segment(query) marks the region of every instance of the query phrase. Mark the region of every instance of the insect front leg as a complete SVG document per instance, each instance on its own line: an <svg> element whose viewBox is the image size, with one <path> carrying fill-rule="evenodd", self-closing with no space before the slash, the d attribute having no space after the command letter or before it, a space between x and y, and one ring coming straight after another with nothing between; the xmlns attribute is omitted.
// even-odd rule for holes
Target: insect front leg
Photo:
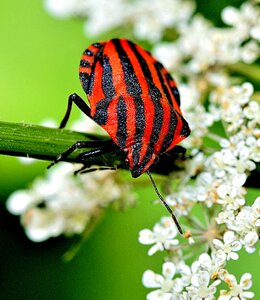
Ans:
<svg viewBox="0 0 260 300"><path fill-rule="evenodd" d="M65 127L68 121L71 111L72 107L72 103L75 103L80 110L89 117L91 118L90 109L90 108L80 96L75 93L74 93L69 96L68 101L67 109L65 115L60 124L59 128L61 129Z"/></svg>

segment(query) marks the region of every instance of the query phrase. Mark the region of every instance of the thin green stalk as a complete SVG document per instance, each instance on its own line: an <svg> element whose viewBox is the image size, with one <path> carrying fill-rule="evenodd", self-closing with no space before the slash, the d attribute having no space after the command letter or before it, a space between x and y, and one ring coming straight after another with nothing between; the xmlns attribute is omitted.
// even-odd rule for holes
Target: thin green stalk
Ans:
<svg viewBox="0 0 260 300"><path fill-rule="evenodd" d="M87 134L64 129L58 129L20 123L16 123L0 122L0 154L7 155L34 158L44 160L52 161L77 141L88 141L109 139L103 136ZM128 168L124 152L118 149L109 153L89 159L87 160L88 165L107 166L121 168ZM181 152L176 146L177 152L161 156L160 163L154 166L151 171L161 174L168 174L172 171L183 167L178 166L183 155L183 147ZM79 160L77 157L80 153L92 150L94 148L85 148L73 152L70 156L63 161L83 163L83 161Z"/></svg>
<svg viewBox="0 0 260 300"><path fill-rule="evenodd" d="M19 123L0 122L0 154L33 158L52 161L63 152L69 148L73 144L78 141L85 141L102 140L104 137L96 135L87 134L64 129L57 129L34 125ZM92 163L98 165L107 166L105 165L114 166L119 166L124 164L124 156L120 151L116 151L116 153L109 153L105 156L93 158ZM94 148L85 149L77 150L64 160L70 162L81 162L76 158L79 153L88 151Z"/></svg>

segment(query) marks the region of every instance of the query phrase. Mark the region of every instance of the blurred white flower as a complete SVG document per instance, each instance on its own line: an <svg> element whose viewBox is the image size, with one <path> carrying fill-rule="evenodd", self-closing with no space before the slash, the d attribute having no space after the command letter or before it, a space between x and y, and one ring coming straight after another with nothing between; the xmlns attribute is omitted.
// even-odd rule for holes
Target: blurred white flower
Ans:
<svg viewBox="0 0 260 300"><path fill-rule="evenodd" d="M108 136L108 134L104 129L91 119L87 117L86 116L84 113L81 113L80 118L72 123L71 129L76 131L93 134L99 134L103 136Z"/></svg>
<svg viewBox="0 0 260 300"><path fill-rule="evenodd" d="M50 209L43 209L35 207L26 211L22 216L21 221L25 228L25 232L29 239L35 242L41 242L46 240L52 237L56 237L62 234L64 230L64 219L61 214L57 214Z"/></svg>
<svg viewBox="0 0 260 300"><path fill-rule="evenodd" d="M114 176L115 172L110 170L106 171L94 172L78 176L72 176L76 168L71 164L65 163L61 163L50 170L46 179L39 179L34 182L31 189L16 192L10 196L7 202L7 207L10 212L15 214L21 215L21 221L29 238L34 241L38 242L63 234L69 235L82 233L91 219L98 216L100 209L119 199L124 198L125 203L131 203L134 199L133 195L129 193L130 189L127 183L124 187L117 184Z"/></svg>
<svg viewBox="0 0 260 300"><path fill-rule="evenodd" d="M253 5L253 2L248 1L244 3L243 3L239 9L232 7L226 7L222 12L222 18L225 23L236 28L236 30L242 32L240 33L244 35L244 38L248 38L251 37L257 40L260 40L260 10L258 6L257 5Z"/></svg>
<svg viewBox="0 0 260 300"><path fill-rule="evenodd" d="M153 49L153 54L158 60L162 62L165 67L170 70L178 70L182 62L182 55L174 44L169 42L162 42L164 43L156 44L156 45ZM187 104L190 103L190 100L185 102L187 102ZM181 93L181 94L183 98L183 93ZM189 99L190 98L184 97L185 98Z"/></svg>
<svg viewBox="0 0 260 300"><path fill-rule="evenodd" d="M96 35L101 33L126 24L132 25L133 31L136 37L142 39L147 39L151 41L156 41L160 39L165 29L174 26L178 26L182 23L187 21L193 13L195 6L193 1L168 0L160 1L155 0L151 1L147 0L140 1L116 0L109 1L103 0L68 0L64 1L60 0L46 0L46 8L49 12L58 17L71 17L80 16L86 18L85 27L85 32L89 35Z"/></svg>

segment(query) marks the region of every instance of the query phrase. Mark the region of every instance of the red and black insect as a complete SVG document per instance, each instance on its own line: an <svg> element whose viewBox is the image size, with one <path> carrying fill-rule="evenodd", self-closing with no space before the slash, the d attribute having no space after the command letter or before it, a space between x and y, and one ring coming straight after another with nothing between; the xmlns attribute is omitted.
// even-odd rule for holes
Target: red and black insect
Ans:
<svg viewBox="0 0 260 300"><path fill-rule="evenodd" d="M82 86L88 97L90 107L76 94L72 94L69 98L67 112L59 127L64 128L68 120L73 102L89 117L106 130L110 136L111 140L94 142L97 149L80 154L80 159L85 160L90 157L103 154L119 148L125 152L132 176L137 177L147 172L158 195L172 215L180 232L182 232L178 223L171 210L159 193L149 171L150 167L161 154L168 151L189 135L190 131L188 124L182 115L180 107L180 96L174 80L164 66L159 62L147 51L130 41L123 39L113 39L109 41L91 44L84 52L80 62L79 75ZM88 148L94 145L88 141L81 141L76 143L58 157L51 165L65 158L78 148Z"/></svg>

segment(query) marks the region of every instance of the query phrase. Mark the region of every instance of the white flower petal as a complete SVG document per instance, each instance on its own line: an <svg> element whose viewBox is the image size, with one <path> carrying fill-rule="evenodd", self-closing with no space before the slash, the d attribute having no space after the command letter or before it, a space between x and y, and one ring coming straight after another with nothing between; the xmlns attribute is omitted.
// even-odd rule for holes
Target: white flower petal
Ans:
<svg viewBox="0 0 260 300"><path fill-rule="evenodd" d="M172 294L170 293L164 293L164 292L160 290L158 290L150 292L147 296L147 300L172 300Z"/></svg>
<svg viewBox="0 0 260 300"><path fill-rule="evenodd" d="M224 233L223 239L225 244L229 244L233 242L235 238L235 235L233 231L228 231Z"/></svg>
<svg viewBox="0 0 260 300"><path fill-rule="evenodd" d="M162 251L163 249L162 245L158 243L157 243L151 247L148 252L148 255L151 256L157 252L158 251Z"/></svg>
<svg viewBox="0 0 260 300"><path fill-rule="evenodd" d="M259 238L257 233L254 231L252 232L250 232L245 235L244 240L247 245L251 246L255 245L258 241Z"/></svg>
<svg viewBox="0 0 260 300"><path fill-rule="evenodd" d="M243 297L245 297L245 299L251 299L256 295L252 292L246 291L247 292L243 292Z"/></svg>
<svg viewBox="0 0 260 300"><path fill-rule="evenodd" d="M239 251L242 247L241 243L239 241L235 241L231 243L233 244L231 246L233 251Z"/></svg>
<svg viewBox="0 0 260 300"><path fill-rule="evenodd" d="M164 278L171 279L172 279L175 274L176 270L175 264L171 262L167 262L163 264L163 269L162 274L166 277Z"/></svg>
<svg viewBox="0 0 260 300"><path fill-rule="evenodd" d="M152 231L148 229L144 229L139 232L139 237L138 239L141 244L147 245L151 244L155 242L153 233Z"/></svg>
<svg viewBox="0 0 260 300"><path fill-rule="evenodd" d="M246 273L244 274L243 274L240 280L240 285L244 288L242 289L246 289L246 290L250 288L251 288L252 284L252 275L250 273Z"/></svg>
<svg viewBox="0 0 260 300"><path fill-rule="evenodd" d="M210 280L210 276L208 272L206 271L199 271L199 272L193 275L191 279L191 282L193 286L197 287L204 286L208 286Z"/></svg>
<svg viewBox="0 0 260 300"><path fill-rule="evenodd" d="M33 203L33 198L29 191L22 190L12 193L8 199L7 204L6 203L8 211L15 215L19 215L25 212Z"/></svg>
<svg viewBox="0 0 260 300"><path fill-rule="evenodd" d="M59 235L63 232L64 226L63 218L57 215L53 212L49 210L44 210L36 208L31 209L25 214L22 219L22 223L26 224L26 233L29 238L30 239L35 242L41 242L46 240L51 237L55 237Z"/></svg>
<svg viewBox="0 0 260 300"><path fill-rule="evenodd" d="M160 287L163 281L164 280L162 276L157 274L150 270L146 270L148 271L145 271L142 277L142 282L145 287L150 288L156 288Z"/></svg>
<svg viewBox="0 0 260 300"><path fill-rule="evenodd" d="M217 239L213 239L213 241L212 241L214 246L215 246L216 249L223 249L224 244L219 240Z"/></svg>
<svg viewBox="0 0 260 300"><path fill-rule="evenodd" d="M237 253L233 252L229 253L228 257L228 261L229 259L238 260L239 256Z"/></svg>
<svg viewBox="0 0 260 300"><path fill-rule="evenodd" d="M199 261L201 265L205 266L206 268L210 268L212 264L210 256L206 253L202 253L199 257Z"/></svg>

